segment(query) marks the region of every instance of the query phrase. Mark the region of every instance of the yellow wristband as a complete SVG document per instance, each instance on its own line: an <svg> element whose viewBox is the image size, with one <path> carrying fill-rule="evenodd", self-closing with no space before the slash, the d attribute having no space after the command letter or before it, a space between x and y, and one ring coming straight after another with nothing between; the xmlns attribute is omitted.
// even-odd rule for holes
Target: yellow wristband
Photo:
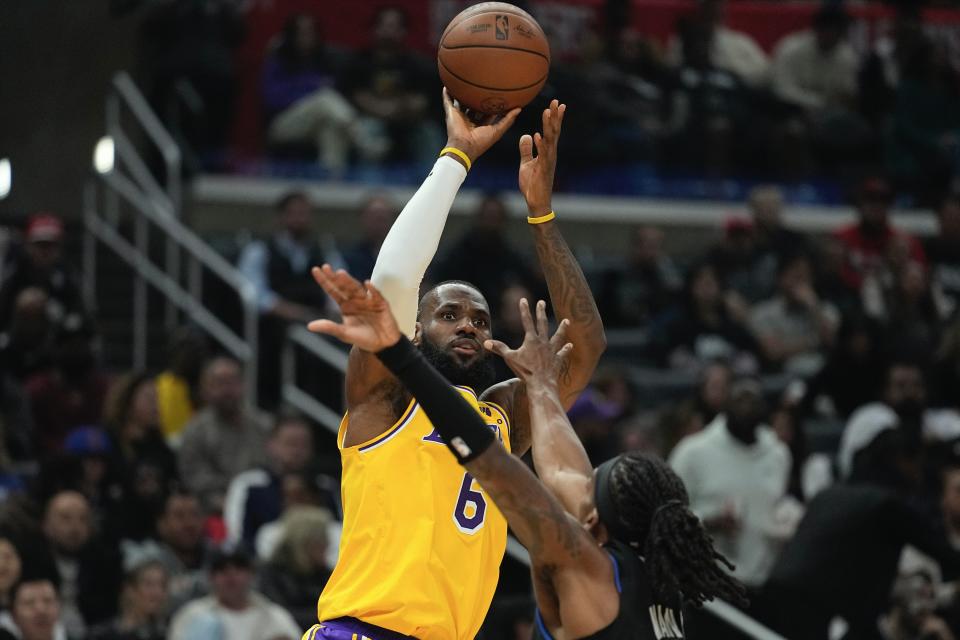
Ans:
<svg viewBox="0 0 960 640"><path fill-rule="evenodd" d="M463 151L454 147L445 147L440 151L440 156L450 153L456 156L462 160L465 164L468 171L472 168L472 163L470 159L467 154Z"/></svg>
<svg viewBox="0 0 960 640"><path fill-rule="evenodd" d="M528 224L534 225L541 224L553 220L556 216L555 211L551 211L547 214L542 216L536 217L527 217Z"/></svg>

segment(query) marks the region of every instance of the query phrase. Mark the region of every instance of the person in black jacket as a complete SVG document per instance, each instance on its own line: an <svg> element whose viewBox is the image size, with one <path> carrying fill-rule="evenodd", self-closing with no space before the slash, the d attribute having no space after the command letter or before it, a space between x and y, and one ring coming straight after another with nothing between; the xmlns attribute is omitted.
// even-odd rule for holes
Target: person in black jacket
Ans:
<svg viewBox="0 0 960 640"><path fill-rule="evenodd" d="M855 456L853 472L848 482L823 491L811 501L793 539L786 545L768 580L766 589L777 612L776 626L792 640L824 640L833 617L842 617L849 626L847 640L879 640L878 618L886 609L903 547L911 545L939 562L946 576L960 574L960 553L952 549L945 538L910 498L922 483L921 448L919 438L902 426L883 431Z"/></svg>

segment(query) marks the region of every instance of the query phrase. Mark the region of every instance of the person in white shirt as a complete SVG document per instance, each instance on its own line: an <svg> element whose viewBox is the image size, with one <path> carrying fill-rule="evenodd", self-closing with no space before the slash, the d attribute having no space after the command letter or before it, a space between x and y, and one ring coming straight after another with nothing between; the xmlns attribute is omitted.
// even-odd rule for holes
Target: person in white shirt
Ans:
<svg viewBox="0 0 960 640"><path fill-rule="evenodd" d="M239 547L231 550L221 550L211 563L210 578L213 594L188 603L177 613L172 622L168 640L298 640L302 632L288 612L252 589L253 580L252 561L249 555Z"/></svg>
<svg viewBox="0 0 960 640"><path fill-rule="evenodd" d="M753 87L762 87L768 82L770 63L768 56L750 35L727 28L724 23L726 0L701 0L697 17L707 25L710 31L710 42L709 57L711 67L729 72L736 76L746 85ZM667 60L672 66L679 67L683 59L683 49L680 37L673 37L670 42L667 54Z"/></svg>
<svg viewBox="0 0 960 640"><path fill-rule="evenodd" d="M764 405L759 382L751 378L743 378L733 383L726 410L702 431L683 439L670 455L669 464L683 480L689 494L691 509L702 521L714 538L717 549L735 564L734 575L747 586L756 588L763 584L776 559L781 545L793 529L780 521L784 506L792 500L786 496L791 459L787 448L766 425L762 424Z"/></svg>
<svg viewBox="0 0 960 640"><path fill-rule="evenodd" d="M778 97L809 112L818 111L829 108L847 108L852 106L857 90L858 58L852 46L846 39L850 18L841 8L823 8L814 16L812 28L785 36L777 45L773 53L772 76L773 90Z"/></svg>

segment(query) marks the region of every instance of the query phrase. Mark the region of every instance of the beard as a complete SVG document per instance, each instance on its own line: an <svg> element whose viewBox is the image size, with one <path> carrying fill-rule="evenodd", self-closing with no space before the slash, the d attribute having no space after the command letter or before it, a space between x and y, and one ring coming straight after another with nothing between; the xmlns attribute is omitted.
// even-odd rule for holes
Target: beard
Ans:
<svg viewBox="0 0 960 640"><path fill-rule="evenodd" d="M442 349L424 336L419 347L428 362L438 370L451 384L469 387L479 395L496 382L496 373L495 364L490 354L482 349L474 359L467 365L461 364L456 357Z"/></svg>

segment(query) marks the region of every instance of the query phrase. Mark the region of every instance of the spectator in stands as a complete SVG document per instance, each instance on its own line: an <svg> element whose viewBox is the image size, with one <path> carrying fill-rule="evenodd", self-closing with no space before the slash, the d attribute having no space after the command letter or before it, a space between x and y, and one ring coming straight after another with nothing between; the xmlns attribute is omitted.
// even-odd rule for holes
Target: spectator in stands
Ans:
<svg viewBox="0 0 960 640"><path fill-rule="evenodd" d="M302 192L291 192L284 195L276 205L278 228L269 240L253 242L246 246L239 260L239 269L256 288L261 318L259 337L259 379L258 400L262 406L273 407L279 403L280 363L281 349L288 324L292 322L302 323L325 315L328 299L311 276L311 268L329 262L339 267L339 258L332 247L320 247L314 228L314 211L308 196Z"/></svg>
<svg viewBox="0 0 960 640"><path fill-rule="evenodd" d="M883 375L886 368L881 335L881 329L877 323L860 312L844 317L840 325L834 345L827 358L824 367L810 381L805 392L803 404L806 411L846 421L855 409L873 400L883 385Z"/></svg>
<svg viewBox="0 0 960 640"><path fill-rule="evenodd" d="M849 477L854 469L854 454L877 434L893 426L899 426L900 430L926 441L952 441L960 436L960 416L954 410L929 408L927 386L923 370L913 361L903 359L892 362L888 367L880 400L862 406L851 415L843 434L838 455L838 466L842 477Z"/></svg>
<svg viewBox="0 0 960 640"><path fill-rule="evenodd" d="M209 346L203 334L190 327L182 327L171 335L166 369L156 376L158 412L161 429L169 444L173 447L178 446L182 431L195 412L197 403L199 376L209 354Z"/></svg>
<svg viewBox="0 0 960 640"><path fill-rule="evenodd" d="M234 544L241 542L252 549L258 531L263 525L274 521L280 516L283 506L282 479L286 474L302 472L313 455L313 434L310 425L299 415L285 415L277 418L266 444L268 461L265 466L244 471L233 478L227 491L224 512L228 541Z"/></svg>
<svg viewBox="0 0 960 640"><path fill-rule="evenodd" d="M787 543L770 575L766 596L773 602L777 612L775 628L790 638L826 638L828 627L834 617L841 617L848 624L848 638L879 638L878 619L886 609L902 549L907 543L929 555L952 573L960 572L960 556L932 526L926 516L912 505L910 498L919 487L921 478L920 445L918 439L892 424L861 442L854 453L854 471L848 482L836 485L820 493L810 502L793 538Z"/></svg>
<svg viewBox="0 0 960 640"><path fill-rule="evenodd" d="M784 202L783 194L779 187L768 185L754 187L750 192L747 203L753 224L754 260L759 268L754 280L761 289L756 295L768 296L773 294L777 284L777 270L783 260L799 253L810 253L809 242L804 235L785 227L782 217Z"/></svg>
<svg viewBox="0 0 960 640"><path fill-rule="evenodd" d="M850 281L847 264L847 245L836 235L824 236L819 241L819 245L812 254L817 258L816 269L816 288L823 298L835 306L843 316L862 314L859 284L855 285Z"/></svg>
<svg viewBox="0 0 960 640"><path fill-rule="evenodd" d="M719 361L708 363L701 372L694 405L700 416L702 425L710 424L728 406L730 389L733 374L729 366Z"/></svg>
<svg viewBox="0 0 960 640"><path fill-rule="evenodd" d="M893 174L923 199L943 191L960 173L960 74L952 67L949 51L943 45L927 40L914 51L904 67L901 81L896 93L889 149L889 165Z"/></svg>
<svg viewBox="0 0 960 640"><path fill-rule="evenodd" d="M737 158L750 155L750 143L760 131L760 122L753 110L754 102L740 80L733 72L717 68L710 59L712 36L710 25L694 18L685 18L680 21L678 28L682 50L681 63L671 87L672 91L668 99L670 117L665 127L665 161L682 169L696 168L713 175L725 175L733 170Z"/></svg>
<svg viewBox="0 0 960 640"><path fill-rule="evenodd" d="M148 461L154 465L163 476L165 485L171 484L176 478L177 473L175 456L166 444L158 427L158 408L155 381L153 377L145 373L132 372L120 377L111 387L104 412L104 421L110 431L114 449L119 458L116 463L119 468L131 469L139 462Z"/></svg>
<svg viewBox="0 0 960 640"><path fill-rule="evenodd" d="M691 268L686 277L682 302L659 322L659 327L653 340L654 346L660 353L664 362L673 368L699 370L705 363L719 360L729 361L735 371L752 371L756 369L758 345L745 325L741 304L721 288L721 284L714 267L707 262Z"/></svg>
<svg viewBox="0 0 960 640"><path fill-rule="evenodd" d="M104 412L104 420L110 432L113 455L111 460L112 470L122 479L123 495L117 519L111 525L119 537L140 540L153 534L156 515L162 507L163 498L178 477L177 461L159 429L156 387L154 378L144 373L130 373L117 380L111 388Z"/></svg>
<svg viewBox="0 0 960 640"><path fill-rule="evenodd" d="M93 344L93 333L89 326L68 327L64 325L59 330L54 340L54 368L34 376L27 380L25 387L30 403L34 424L34 437L38 453L42 458L54 455L60 451L65 436L75 427L100 423L109 380L97 364Z"/></svg>
<svg viewBox="0 0 960 640"><path fill-rule="evenodd" d="M453 246L436 267L437 280L458 279L465 280L475 285L488 300L496 300L507 284L518 282L532 288L535 279L526 261L510 244L507 229L507 211L504 202L497 195L487 194L482 200L474 216L473 224Z"/></svg>
<svg viewBox="0 0 960 640"><path fill-rule="evenodd" d="M91 626L105 621L115 614L117 606L116 597L120 590L122 575L121 561L117 549L104 544L94 535L91 510L86 497L74 491L62 491L49 498L43 520L43 533L51 552L59 578L63 621L69 636L82 637Z"/></svg>
<svg viewBox="0 0 960 640"><path fill-rule="evenodd" d="M738 78L743 83L756 87L762 86L767 82L770 62L767 56L757 43L748 34L730 29L724 25L726 6L726 0L700 0L696 19L705 30L708 47L708 59L712 68L729 72ZM679 40L675 38L670 42L668 60L675 66L679 66L682 56L682 46Z"/></svg>
<svg viewBox="0 0 960 640"><path fill-rule="evenodd" d="M169 610L174 611L186 602L205 595L210 591L207 579L208 557L206 542L204 535L202 514L198 500L190 493L183 491L173 491L165 500L163 509L156 520L156 529L160 546L159 558L165 569L168 577Z"/></svg>
<svg viewBox="0 0 960 640"><path fill-rule="evenodd" d="M80 288L72 269L63 261L62 250L64 231L63 223L59 217L49 213L39 213L30 217L25 232L25 250L5 274L5 278L0 286L0 326L5 330L9 329L14 310L19 294L26 289L35 287L47 293L47 314L55 326L75 327L88 322L88 314L83 304Z"/></svg>
<svg viewBox="0 0 960 640"><path fill-rule="evenodd" d="M53 352L53 327L47 314L47 294L37 287L32 287L22 290L17 297L9 328L0 331L0 437L0 449L6 461L29 462L36 460L33 424L29 399L23 384L27 378L48 369L52 364Z"/></svg>
<svg viewBox="0 0 960 640"><path fill-rule="evenodd" d="M57 582L54 578L39 573L26 575L12 588L10 619L0 626L0 637L4 640L67 640L67 635L62 624L60 599Z"/></svg>
<svg viewBox="0 0 960 640"><path fill-rule="evenodd" d="M222 0L172 0L158 3L130 0L131 4L146 5L140 29L145 70L151 86L148 95L155 110L169 126L176 126L175 134L188 145L188 166L196 162L194 153L221 150L233 121L237 91L237 75L234 50L243 41L246 29L240 5Z"/></svg>
<svg viewBox="0 0 960 640"><path fill-rule="evenodd" d="M120 600L120 613L116 618L93 629L88 635L89 640L165 640L167 621L168 578L167 571L161 563L155 560L145 560L126 568Z"/></svg>
<svg viewBox="0 0 960 640"><path fill-rule="evenodd" d="M211 564L209 576L213 594L187 603L175 616L171 624L168 640L196 640L213 637L228 638L239 640L297 640L303 633L289 613L252 589L253 577L252 558L244 551L238 549L218 551Z"/></svg>
<svg viewBox="0 0 960 640"><path fill-rule="evenodd" d="M14 586L21 578L23 566L21 555L13 539L7 534L0 530L0 618L8 616L12 605L12 591Z"/></svg>
<svg viewBox="0 0 960 640"><path fill-rule="evenodd" d="M875 275L866 279L863 287L864 309L867 314L880 322L884 326L885 343L889 349L898 352L910 351L931 355L940 343L941 326L948 313L946 303L930 286L927 269L919 263L902 258L898 261L903 265L898 268L891 269L892 273ZM909 249L905 238L895 239L891 250L906 256Z"/></svg>
<svg viewBox="0 0 960 640"><path fill-rule="evenodd" d="M64 490L75 490L85 497L94 516L93 527L112 536L115 532L112 527L115 518L120 515L122 507L121 497L124 490L120 473L111 468L109 462L112 456L112 444L105 430L97 426L82 426L72 430L64 440L62 454L46 463L42 468L41 479L44 494L50 494Z"/></svg>
<svg viewBox="0 0 960 640"><path fill-rule="evenodd" d="M497 320L495 331L498 339L509 345L518 345L522 344L525 332L519 310L519 303L522 298L533 299L533 295L527 287L519 283L506 285L499 297L499 306L494 315ZM515 376L503 359L499 358L495 360L498 380L507 380Z"/></svg>
<svg viewBox="0 0 960 640"><path fill-rule="evenodd" d="M341 528L342 508L340 501L340 483L338 479L320 470L318 465L313 464L298 472L285 474L282 479L282 514L280 518L270 523L264 524L258 531L255 546L257 558L267 562L273 555L282 537L284 529L284 517L295 510L303 508L320 508L333 515L334 519L326 529L330 542L328 561L331 566L336 563Z"/></svg>
<svg viewBox="0 0 960 640"><path fill-rule="evenodd" d="M731 216L724 221L724 235L708 252L708 260L716 269L725 287L735 292L744 300L752 303L769 297L775 290L769 286L776 284L776 262L760 251L756 231L751 220L736 216ZM771 268L774 272L771 280Z"/></svg>
<svg viewBox="0 0 960 640"><path fill-rule="evenodd" d="M788 450L763 421L765 412L762 392L758 380L743 377L732 384L729 401L724 412L701 432L687 437L676 446L669 458L670 465L683 480L689 494L691 508L701 519L713 537L717 547L736 567L734 573L747 587L758 588L763 584L774 563L783 540L774 535L778 508L786 495L791 462Z"/></svg>
<svg viewBox="0 0 960 640"><path fill-rule="evenodd" d="M327 561L329 540L327 531L333 521L331 514L322 508L312 507L299 507L288 512L283 516L281 537L269 561L260 571L259 588L264 595L277 604L285 608L294 618L300 628L309 628L316 620L316 595L322 591L332 572L332 568Z"/></svg>
<svg viewBox="0 0 960 640"><path fill-rule="evenodd" d="M889 211L894 201L894 193L884 179L872 177L864 180L857 189L854 202L858 213L858 220L855 224L842 228L835 234L842 244L845 252L844 280L851 288L860 289L866 276L880 271L889 255L891 246L895 239L904 237L908 247L909 259L925 264L926 260L922 247L916 239L893 227L889 219Z"/></svg>
<svg viewBox="0 0 960 640"><path fill-rule="evenodd" d="M839 314L833 306L819 298L813 286L812 266L809 258L801 253L779 262L778 291L774 297L753 307L750 320L753 333L759 342L768 365L802 377L808 377L820 370L824 363L824 353L832 347L840 320Z"/></svg>
<svg viewBox="0 0 960 640"><path fill-rule="evenodd" d="M267 138L274 144L310 145L318 153L320 166L339 177L347 168L352 149L364 151L366 159L375 160L386 151L387 141L368 141L356 110L336 88L336 81L344 62L343 57L323 42L316 19L309 14L297 13L288 17L283 29L264 62L261 88L264 107L269 124Z"/></svg>
<svg viewBox="0 0 960 640"><path fill-rule="evenodd" d="M858 58L847 38L850 16L840 6L824 6L814 15L812 29L785 36L778 44L774 52L772 68L772 85L776 96L797 109L797 116L788 119L786 144L796 145L805 144L808 139L818 154L820 162L828 167L842 167L841 162L856 158L862 159L871 140L871 132L867 124L855 111L856 105Z"/></svg>
<svg viewBox="0 0 960 640"><path fill-rule="evenodd" d="M341 83L344 92L360 113L371 138L388 137L392 144L387 157L391 159L412 159L432 162L437 149L443 144L442 134L438 124L430 118L435 98L439 98L439 86L435 81L435 69L430 62L407 47L408 17L402 8L387 5L378 10L373 21L371 46L357 55L344 74Z"/></svg>
<svg viewBox="0 0 960 640"><path fill-rule="evenodd" d="M832 109L848 109L856 97L858 61L855 51L846 39L851 17L841 8L825 6L814 15L812 29L796 32L785 37L778 43L773 56L772 77L773 89L780 98L813 114Z"/></svg>
<svg viewBox="0 0 960 640"><path fill-rule="evenodd" d="M53 325L47 311L49 300L47 293L39 287L28 287L20 291L15 298L12 312L9 322L0 332L0 369L18 383L22 383L28 376L37 373L51 365L51 356L53 332Z"/></svg>
<svg viewBox="0 0 960 640"><path fill-rule="evenodd" d="M343 257L348 272L360 281L365 281L371 277L379 250L397 215L396 206L390 197L384 194L377 194L369 198L362 208L359 217L362 234L361 240L350 248L345 251Z"/></svg>
<svg viewBox="0 0 960 640"><path fill-rule="evenodd" d="M201 395L205 408L198 413L185 429L182 443L178 452L180 474L188 488L197 495L205 512L209 514L222 514L224 499L228 484L236 475L266 462L265 447L270 427L270 417L249 405L245 397L240 363L230 357L220 356L210 361L205 367L200 379Z"/></svg>
<svg viewBox="0 0 960 640"><path fill-rule="evenodd" d="M878 129L885 125L887 117L894 111L897 89L903 77L904 69L915 56L918 48L924 46L926 39L923 30L921 7L917 4L899 1L896 5L896 14L889 34L878 37L862 66L859 79L860 91L860 110L871 122Z"/></svg>
<svg viewBox="0 0 960 640"><path fill-rule="evenodd" d="M942 198L936 210L938 225L938 234L927 239L923 246L931 267L931 278L954 309L960 308L960 193L952 193Z"/></svg>
<svg viewBox="0 0 960 640"><path fill-rule="evenodd" d="M606 326L645 329L653 318L673 306L682 287L682 280L679 270L662 248L663 234L659 229L644 226L634 230L626 268L609 269L604 275L598 296L598 304Z"/></svg>

